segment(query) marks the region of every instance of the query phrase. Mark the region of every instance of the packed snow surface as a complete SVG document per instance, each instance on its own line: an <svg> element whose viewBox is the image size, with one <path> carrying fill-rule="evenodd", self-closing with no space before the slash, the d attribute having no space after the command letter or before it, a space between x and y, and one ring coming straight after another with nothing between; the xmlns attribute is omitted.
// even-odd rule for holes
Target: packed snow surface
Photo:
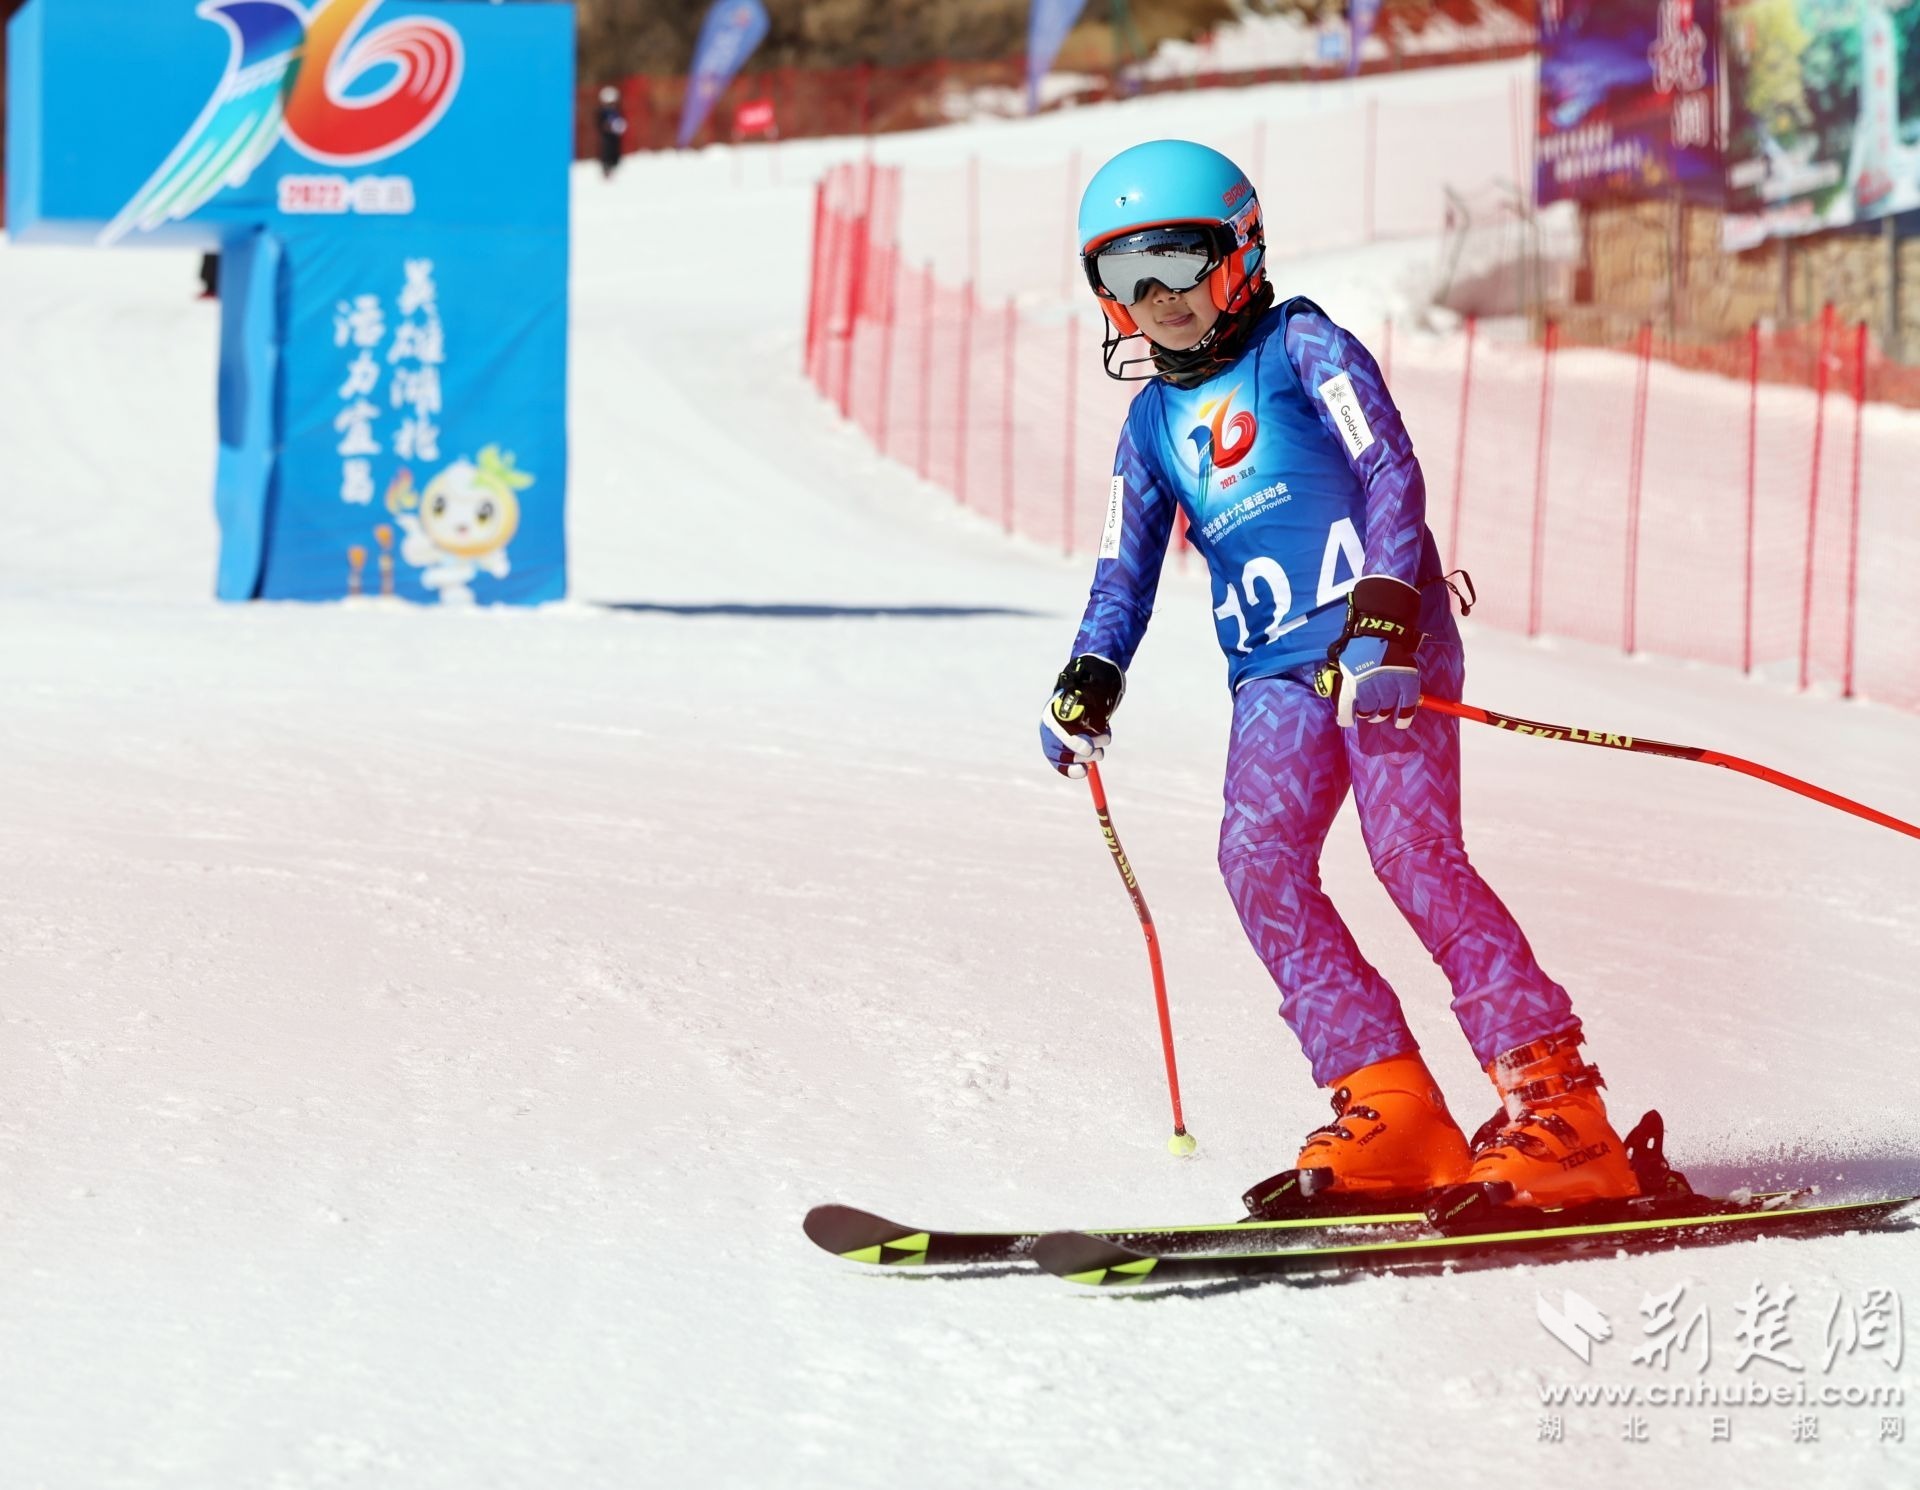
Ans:
<svg viewBox="0 0 1920 1490"><path fill-rule="evenodd" d="M1113 812L1161 927L1195 1157L1174 1160L1143 944L1084 790L1041 766L1033 723L1076 624L1089 566L1011 543L869 452L798 376L810 180L843 144L780 151L629 162L613 185L577 177L572 601L530 613L212 603L213 306L194 302L190 257L0 249L0 1019L0 1483L9 1487L1331 1485L1915 1484L1920 1405L1549 1406L1554 1387L1704 1382L1912 1395L1919 1345L1852 1327L1920 1308L1914 1235L1878 1234L1408 1279L1094 1297L1041 1276L876 1276L816 1252L799 1230L807 1207L834 1198L928 1225L1073 1226L1221 1218L1326 1115L1212 863L1228 704L1202 582L1170 572L1107 765ZM1618 1115L1665 1112L1674 1161L1704 1187L1814 1183L1832 1199L1920 1189L1919 844L1730 773L1466 729L1469 848L1578 1003ZM1469 699L1522 715L1723 748L1919 818L1920 718L1799 695L1723 672L1469 627ZM1463 1122L1491 1110L1436 973L1373 879L1345 815L1326 854L1327 886L1396 987ZM1202 95L885 143L892 158L976 148L1045 160L1178 129L1197 111L1293 106L1275 92ZM1358 326L1382 312L1350 257L1292 265L1291 281ZM1666 1293L1682 1322L1708 1308L1711 1361L1696 1331L1664 1370L1630 1362ZM1572 1288L1613 1324L1585 1365L1537 1319ZM1365 85L1507 90L1509 71Z"/></svg>

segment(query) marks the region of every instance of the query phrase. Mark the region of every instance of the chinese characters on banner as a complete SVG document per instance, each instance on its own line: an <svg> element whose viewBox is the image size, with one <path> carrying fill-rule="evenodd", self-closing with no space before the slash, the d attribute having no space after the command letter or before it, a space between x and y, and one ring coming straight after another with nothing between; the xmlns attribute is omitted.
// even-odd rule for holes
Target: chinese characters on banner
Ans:
<svg viewBox="0 0 1920 1490"><path fill-rule="evenodd" d="M339 500L351 506L370 506L378 490L375 458L391 457L384 506L405 536L400 557L418 571L421 586L447 604L473 601L472 581L482 573L504 580L511 571L506 547L519 527L519 494L534 483L530 474L518 471L513 457L490 445L473 461L457 460L435 473L442 460L443 371L447 352L432 259L405 259L404 277L391 301L372 291L350 295L335 304L332 337L345 362L333 427L341 466ZM381 522L372 530L380 550L382 594L393 594L393 527ZM351 546L349 593L360 594L366 547ZM423 493L414 481L416 463L430 472Z"/></svg>
<svg viewBox="0 0 1920 1490"><path fill-rule="evenodd" d="M1565 199L1633 198L1680 195L1691 201L1717 203L1724 194L1721 154L1716 136L1716 0L1595 0L1585 4L1549 4L1542 7L1536 200L1542 205Z"/></svg>
<svg viewBox="0 0 1920 1490"><path fill-rule="evenodd" d="M442 410L440 370L446 358L431 259L408 259L405 265L405 283L397 299L401 318L388 359L393 368L390 400L392 408L405 411L395 435L395 451L402 459L432 462L440 458L437 416Z"/></svg>
<svg viewBox="0 0 1920 1490"><path fill-rule="evenodd" d="M473 604L477 578L504 581L514 572L509 548L523 527L522 494L536 484L535 474L519 468L515 455L498 443L487 444L471 457L441 448L447 349L433 259L414 256L403 260L404 277L390 302L374 292L344 296L334 307L334 341L347 361L334 428L341 466L340 499L350 506L369 506L378 488L374 460L385 455L391 464L383 505L392 522L378 521L371 533L379 549L380 594L395 594L394 528L403 536L397 552L423 594L445 604ZM348 594L361 594L368 547L359 541L346 546Z"/></svg>
<svg viewBox="0 0 1920 1490"><path fill-rule="evenodd" d="M334 317L334 345L351 354L339 389L340 409L335 419L336 453L342 460L340 500L353 505L369 505L375 494L372 458L384 452L378 423L391 410L401 414L391 433L392 451L401 460L437 461L440 457L438 416L442 413L441 369L446 357L431 259L408 259L404 265L405 279L394 304L399 316L390 345L380 356L388 331L386 304L377 293L361 293L337 304ZM380 399L383 376L387 385L386 409Z"/></svg>
<svg viewBox="0 0 1920 1490"><path fill-rule="evenodd" d="M374 487L371 458L383 452L374 428L382 412L373 399L378 393L382 370L377 354L386 336L385 314L379 295L364 293L337 304L334 319L334 344L350 353L345 378L339 389L340 409L333 422L338 439L335 449L342 462L340 495L343 502L360 506L372 502Z"/></svg>

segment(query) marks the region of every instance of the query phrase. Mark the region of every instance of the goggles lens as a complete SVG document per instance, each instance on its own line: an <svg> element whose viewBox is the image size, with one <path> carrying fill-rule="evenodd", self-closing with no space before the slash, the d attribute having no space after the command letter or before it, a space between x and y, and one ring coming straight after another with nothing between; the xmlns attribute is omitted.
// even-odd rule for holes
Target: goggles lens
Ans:
<svg viewBox="0 0 1920 1490"><path fill-rule="evenodd" d="M1144 298L1151 283L1158 282L1171 291L1183 292L1201 284L1221 260L1214 234L1201 227L1152 228L1116 239L1084 258L1088 278L1096 293L1106 294L1127 306Z"/></svg>

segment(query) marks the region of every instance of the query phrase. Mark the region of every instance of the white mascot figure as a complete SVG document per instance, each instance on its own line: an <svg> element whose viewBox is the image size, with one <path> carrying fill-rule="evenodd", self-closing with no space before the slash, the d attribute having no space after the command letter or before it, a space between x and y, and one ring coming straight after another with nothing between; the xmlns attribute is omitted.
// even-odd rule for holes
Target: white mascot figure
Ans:
<svg viewBox="0 0 1920 1490"><path fill-rule="evenodd" d="M421 582L445 604L469 604L475 599L470 584L480 572L503 580L511 571L506 547L517 531L520 515L518 493L533 484L533 477L516 469L512 454L502 455L497 445L483 448L476 461L458 460L434 476L418 499L418 513L396 510L396 519L404 534L400 553L405 562L421 570ZM389 507L413 507L410 491Z"/></svg>

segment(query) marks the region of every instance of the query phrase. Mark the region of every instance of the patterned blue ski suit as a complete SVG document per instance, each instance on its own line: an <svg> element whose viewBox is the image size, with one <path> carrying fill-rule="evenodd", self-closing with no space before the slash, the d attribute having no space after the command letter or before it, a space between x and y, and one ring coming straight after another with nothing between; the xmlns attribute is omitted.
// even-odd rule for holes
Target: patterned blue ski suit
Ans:
<svg viewBox="0 0 1920 1490"><path fill-rule="evenodd" d="M1218 862L1245 930L1281 991L1281 1011L1325 1086L1365 1065L1417 1049L1392 987L1365 959L1319 883L1319 850L1350 786L1375 872L1450 982L1453 1009L1482 1066L1500 1053L1575 1023L1566 992L1542 971L1514 918L1469 863L1461 838L1458 721L1425 709L1404 732L1379 722L1342 730L1312 680L1344 622L1345 596L1362 575L1387 575L1421 590L1424 640L1417 653L1423 693L1458 700L1464 679L1461 646L1425 513L1425 484L1406 430L1372 355L1309 300L1296 298L1271 308L1232 365L1194 389L1154 380L1133 401L1119 441L1108 513L1087 610L1072 649L1128 667L1145 632L1177 508L1211 573L1215 617L1235 699Z"/></svg>

